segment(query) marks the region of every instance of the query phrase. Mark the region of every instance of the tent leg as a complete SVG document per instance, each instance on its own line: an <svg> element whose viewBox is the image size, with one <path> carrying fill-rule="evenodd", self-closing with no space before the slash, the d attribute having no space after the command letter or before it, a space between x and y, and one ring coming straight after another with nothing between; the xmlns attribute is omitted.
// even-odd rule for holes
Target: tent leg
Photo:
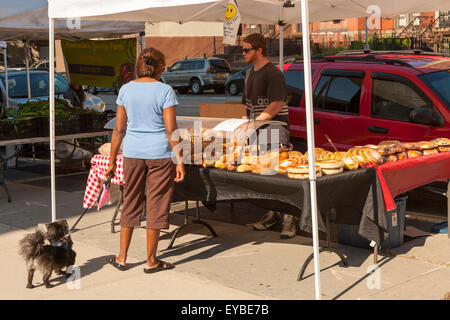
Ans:
<svg viewBox="0 0 450 320"><path fill-rule="evenodd" d="M167 250L172 248L175 240L178 235L181 231L181 230L190 225L195 224L199 224L205 226L210 232L212 236L213 237L217 237L217 235L215 231L209 224L202 220L201 220L200 216L199 201L196 201L196 219L190 221L188 213L188 201L185 201L185 223L176 229L167 248L165 249Z"/></svg>
<svg viewBox="0 0 450 320"><path fill-rule="evenodd" d="M330 214L327 210L326 217L326 221L327 239L327 243L326 247L322 248L319 250L319 254L323 252L331 252L337 254L340 258L343 266L348 266L348 263L346 257L336 248L331 247L331 236L330 225L329 216ZM314 253L313 252L306 260L302 266L296 281L299 281L303 279L303 276L309 263L312 261L314 257ZM334 208L330 210L333 214L335 213L335 209Z"/></svg>

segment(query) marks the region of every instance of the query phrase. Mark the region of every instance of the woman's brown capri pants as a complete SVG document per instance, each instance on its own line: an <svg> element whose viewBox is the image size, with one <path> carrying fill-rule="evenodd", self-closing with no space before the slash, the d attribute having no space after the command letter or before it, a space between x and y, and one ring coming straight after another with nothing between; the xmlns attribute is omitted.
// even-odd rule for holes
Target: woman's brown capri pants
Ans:
<svg viewBox="0 0 450 320"><path fill-rule="evenodd" d="M123 210L122 210L120 223L121 227L129 227L133 228L139 226L143 210L144 196L146 196L146 229L169 229L169 216L170 206L172 199L174 185L174 181L176 174L176 167L171 158L161 159L137 159L124 157L124 177L125 181Z"/></svg>

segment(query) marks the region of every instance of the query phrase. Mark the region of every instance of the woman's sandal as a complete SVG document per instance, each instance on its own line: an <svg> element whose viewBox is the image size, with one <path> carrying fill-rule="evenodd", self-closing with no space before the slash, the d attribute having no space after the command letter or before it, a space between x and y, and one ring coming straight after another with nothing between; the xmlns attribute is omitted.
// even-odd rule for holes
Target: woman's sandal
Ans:
<svg viewBox="0 0 450 320"><path fill-rule="evenodd" d="M168 270L175 268L175 266L167 262L161 261L159 261L156 267L152 268L148 268L144 267L144 272L149 274L161 271Z"/></svg>
<svg viewBox="0 0 450 320"><path fill-rule="evenodd" d="M116 258L115 256L111 257L110 256L107 260L107 263L111 264L113 266L117 269L121 271L124 271L128 269L128 267L117 263Z"/></svg>

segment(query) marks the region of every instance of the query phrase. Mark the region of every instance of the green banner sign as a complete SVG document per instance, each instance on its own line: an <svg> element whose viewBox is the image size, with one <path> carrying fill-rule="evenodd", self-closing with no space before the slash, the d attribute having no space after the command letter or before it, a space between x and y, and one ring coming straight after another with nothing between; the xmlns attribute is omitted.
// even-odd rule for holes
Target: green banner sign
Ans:
<svg viewBox="0 0 450 320"><path fill-rule="evenodd" d="M77 42L62 40L62 50L68 66L68 72L71 82L77 84L110 88L120 88L121 86L134 78L137 47L137 43L135 38L128 39L108 40L85 40Z"/></svg>

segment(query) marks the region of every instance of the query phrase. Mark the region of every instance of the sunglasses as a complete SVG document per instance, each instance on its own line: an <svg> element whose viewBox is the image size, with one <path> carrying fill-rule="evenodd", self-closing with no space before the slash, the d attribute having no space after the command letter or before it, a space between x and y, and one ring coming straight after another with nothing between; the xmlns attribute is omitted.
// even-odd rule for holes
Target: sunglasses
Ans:
<svg viewBox="0 0 450 320"><path fill-rule="evenodd" d="M252 48L254 47L246 49L244 49L246 48L242 49L242 52L247 54L248 53L252 50L256 50L256 48Z"/></svg>

